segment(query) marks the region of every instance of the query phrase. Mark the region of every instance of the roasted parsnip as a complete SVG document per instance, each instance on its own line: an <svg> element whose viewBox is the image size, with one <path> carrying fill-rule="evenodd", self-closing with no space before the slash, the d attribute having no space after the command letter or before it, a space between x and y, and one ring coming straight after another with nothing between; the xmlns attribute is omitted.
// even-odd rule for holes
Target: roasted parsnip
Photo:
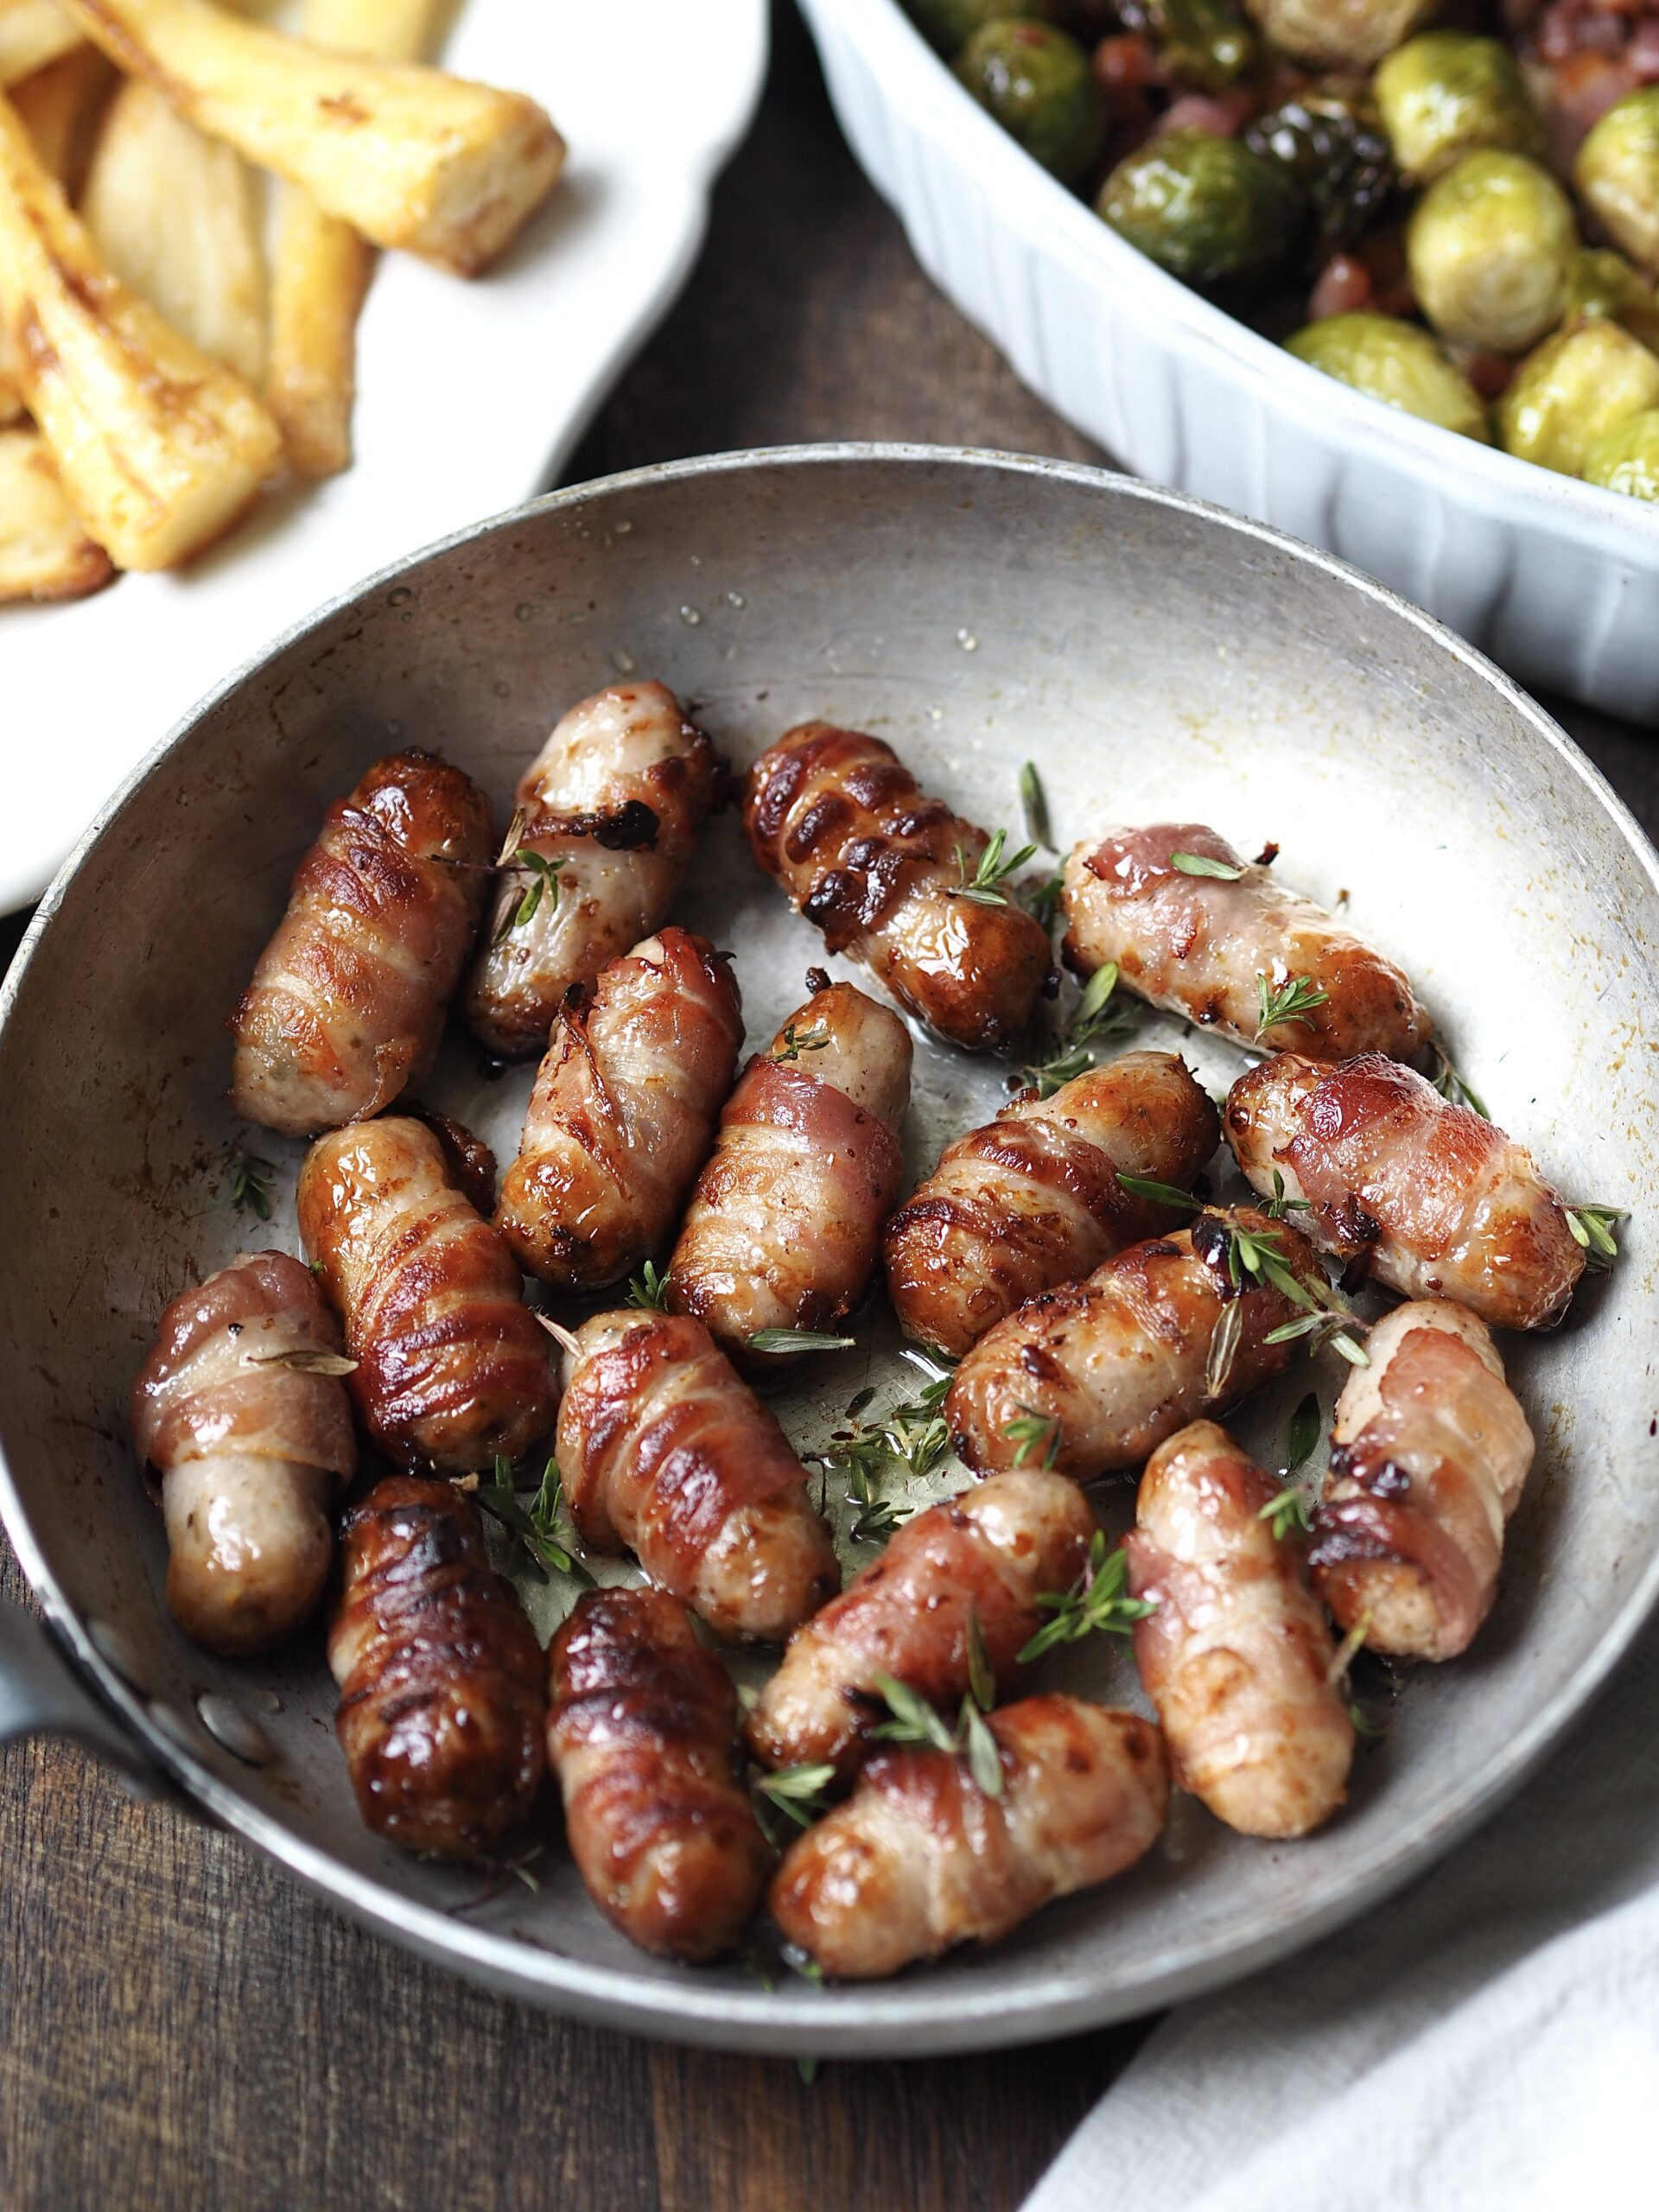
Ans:
<svg viewBox="0 0 1659 2212"><path fill-rule="evenodd" d="M8 92L29 130L44 167L59 181L73 200L78 195L89 151L92 131L113 75L104 56L83 43L9 88Z"/></svg>
<svg viewBox="0 0 1659 2212"><path fill-rule="evenodd" d="M377 245L405 249L465 276L493 260L554 185L563 163L564 145L544 112L529 98L483 86L420 66L342 56L226 14L206 0L67 0L76 22L127 73L145 76L200 128L309 191L321 207L351 223Z"/></svg>
<svg viewBox="0 0 1659 2212"><path fill-rule="evenodd" d="M107 555L90 539L63 493L46 442L31 427L0 430L0 604L16 601L68 599L89 594L108 581L113 570Z"/></svg>
<svg viewBox="0 0 1659 2212"><path fill-rule="evenodd" d="M32 74L82 42L82 33L54 0L0 0L0 86L8 86Z"/></svg>

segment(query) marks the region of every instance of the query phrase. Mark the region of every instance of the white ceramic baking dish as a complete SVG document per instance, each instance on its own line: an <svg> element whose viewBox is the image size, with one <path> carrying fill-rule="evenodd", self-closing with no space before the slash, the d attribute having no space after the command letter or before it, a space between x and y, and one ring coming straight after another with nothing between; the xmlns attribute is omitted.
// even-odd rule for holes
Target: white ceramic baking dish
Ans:
<svg viewBox="0 0 1659 2212"><path fill-rule="evenodd" d="M864 169L896 210L926 271L1051 405L1130 469L1274 524L1342 556L1420 603L1525 679L1637 721L1659 721L1659 510L1542 470L1389 409L1300 363L1145 260L1034 162L961 89L893 0L800 0L818 45L836 112Z"/></svg>

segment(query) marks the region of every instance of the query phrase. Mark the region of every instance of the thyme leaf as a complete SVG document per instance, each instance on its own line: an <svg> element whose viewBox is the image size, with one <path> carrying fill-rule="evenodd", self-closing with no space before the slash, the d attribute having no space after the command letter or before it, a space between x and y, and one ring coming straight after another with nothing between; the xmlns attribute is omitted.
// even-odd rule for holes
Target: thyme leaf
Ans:
<svg viewBox="0 0 1659 2212"><path fill-rule="evenodd" d="M1120 1547L1109 1549L1104 1530L1096 1529L1083 1572L1066 1592L1039 1593L1035 1602L1049 1616L1018 1654L1017 1665L1030 1665L1061 1643L1077 1641L1095 1632L1128 1636L1135 1621L1154 1611L1156 1600L1135 1599L1126 1594L1128 1557Z"/></svg>
<svg viewBox="0 0 1659 2212"><path fill-rule="evenodd" d="M877 1395L872 1386L861 1389L847 1405L843 1427L835 1433L827 1449L809 1456L829 1475L832 1471L845 1477L847 1500L860 1509L849 1534L855 1543L887 1538L912 1510L881 1497L880 1486L893 1471L902 1468L911 1478L924 1478L931 1471L949 1450L948 1427L940 1410L955 1363L944 1354L906 1346L902 1355L928 1378L916 1395L893 1406L868 1425L861 1418Z"/></svg>
<svg viewBox="0 0 1659 2212"><path fill-rule="evenodd" d="M1191 1193L1155 1179L1127 1175L1120 1173L1117 1179L1121 1187L1134 1195L1184 1211L1195 1211L1202 1210L1205 1202Z"/></svg>
<svg viewBox="0 0 1659 2212"><path fill-rule="evenodd" d="M648 1259L640 1271L630 1280L626 1301L629 1306L645 1310L665 1311L668 1281L667 1273Z"/></svg>
<svg viewBox="0 0 1659 2212"><path fill-rule="evenodd" d="M593 1576L570 1549L559 1525L563 1503L562 1482L556 1460L549 1458L537 1490L525 1500L513 1486L512 1465L505 1455L496 1455L493 1479L489 1484L480 1483L470 1492L475 1503L512 1534L531 1572L543 1580L556 1573L570 1578L588 1587L594 1586Z"/></svg>
<svg viewBox="0 0 1659 2212"><path fill-rule="evenodd" d="M247 1154L239 1146L231 1147L226 1155L231 1203L239 1211L250 1213L264 1223L271 1219L270 1183L277 1170L273 1163L261 1157Z"/></svg>
<svg viewBox="0 0 1659 2212"><path fill-rule="evenodd" d="M1586 1270L1596 1273L1607 1272L1618 1256L1618 1246L1613 1232L1618 1224L1626 1217L1624 1210L1599 1205L1586 1205L1566 1210L1567 1224L1575 1241L1585 1249Z"/></svg>
<svg viewBox="0 0 1659 2212"><path fill-rule="evenodd" d="M828 1762L798 1764L756 1777L752 1786L756 1812L769 1841L778 1843L768 1814L773 1811L798 1829L807 1828L827 1810L823 1793L836 1777L836 1767Z"/></svg>
<svg viewBox="0 0 1659 2212"><path fill-rule="evenodd" d="M1237 881L1246 873L1243 866L1224 862L1205 855L1185 851L1171 855L1171 865L1180 873L1193 877L1215 879L1228 881Z"/></svg>
<svg viewBox="0 0 1659 2212"><path fill-rule="evenodd" d="M569 855L551 859L529 847L520 846L503 856L500 865L504 872L529 876L530 880L518 903L505 910L492 943L492 950L500 946L513 931L528 925L547 893L550 912L556 910L559 896L558 874L568 863Z"/></svg>
<svg viewBox="0 0 1659 2212"><path fill-rule="evenodd" d="M1272 1217L1279 1219L1286 1218L1293 1212L1311 1211L1311 1202L1303 1198L1287 1196L1282 1171L1275 1166L1273 1170L1273 1195L1263 1203L1263 1211Z"/></svg>
<svg viewBox="0 0 1659 2212"><path fill-rule="evenodd" d="M747 1349L760 1353L827 1351L853 1348L857 1341L854 1336L827 1333L790 1327L775 1327L757 1331L747 1338Z"/></svg>
<svg viewBox="0 0 1659 2212"><path fill-rule="evenodd" d="M1259 998L1259 1018L1255 1035L1257 1042L1276 1027L1300 1019L1328 1001L1329 992L1305 976L1290 976L1276 984L1268 974L1258 974Z"/></svg>
<svg viewBox="0 0 1659 2212"><path fill-rule="evenodd" d="M1062 1441L1061 1423L1057 1416L1048 1415L1021 1402L1020 1416L1005 1425L1002 1434L1018 1446L1012 1465L1019 1470L1035 1450L1043 1448L1044 1455L1041 1464L1045 1471L1052 1470L1057 1462Z"/></svg>
<svg viewBox="0 0 1659 2212"><path fill-rule="evenodd" d="M796 1023L791 1021L785 1025L781 1045L769 1057L775 1065L798 1061L804 1053L825 1049L831 1041L827 1026L822 1025L798 1034Z"/></svg>
<svg viewBox="0 0 1659 2212"><path fill-rule="evenodd" d="M1028 842L1004 861L1007 832L1000 829L992 836L970 874L967 852L960 844L954 849L953 855L959 880L946 893L979 904L1001 906L1008 903L1001 887L1007 878L1034 858L1038 846Z"/></svg>
<svg viewBox="0 0 1659 2212"><path fill-rule="evenodd" d="M941 1751L953 1757L965 1757L975 1783L988 1798L999 1798L1003 1794L1004 1777L999 1748L984 1719L984 1708L972 1688L963 1698L954 1731L931 1704L890 1673L877 1673L873 1682L886 1701L893 1718L870 1732L879 1740Z"/></svg>
<svg viewBox="0 0 1659 2212"><path fill-rule="evenodd" d="M1026 1065L1022 1072L1027 1083L1036 1087L1039 1098L1047 1098L1064 1085L1095 1065L1094 1047L1122 1032L1134 1020L1134 1009L1122 1002L1112 1003L1119 973L1116 963L1108 962L1091 974L1083 991L1077 1011L1057 1053L1048 1060Z"/></svg>
<svg viewBox="0 0 1659 2212"><path fill-rule="evenodd" d="M1451 1103L1466 1107L1485 1120L1491 1118L1486 1105L1455 1065L1443 1046L1437 1039L1431 1039L1429 1047L1438 1065L1431 1078L1436 1090Z"/></svg>
<svg viewBox="0 0 1659 2212"><path fill-rule="evenodd" d="M1038 769L1033 762L1027 760L1020 770L1019 785L1027 834L1034 849L1055 850L1046 795Z"/></svg>

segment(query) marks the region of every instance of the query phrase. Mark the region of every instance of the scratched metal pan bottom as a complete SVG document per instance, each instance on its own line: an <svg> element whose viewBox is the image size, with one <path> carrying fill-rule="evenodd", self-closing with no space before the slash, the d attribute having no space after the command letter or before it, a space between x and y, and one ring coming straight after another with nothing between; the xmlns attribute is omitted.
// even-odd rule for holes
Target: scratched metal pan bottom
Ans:
<svg viewBox="0 0 1659 2212"><path fill-rule="evenodd" d="M1417 1872L1494 1809L1579 1712L1625 1646L1659 1590L1656 1251L1642 1200L1656 1152L1659 887L1655 855L1608 789L1545 715L1472 650L1340 563L1185 499L1077 467L955 451L833 448L715 458L635 474L553 497L408 560L290 632L193 714L112 802L47 899L6 995L0 1061L7 1135L0 1192L0 1417L6 1525L50 1618L137 1741L203 1807L359 1919L486 1984L599 2021L692 2041L781 2052L924 2055L1055 2035L1193 1996L1311 1941ZM577 696L634 671L663 677L742 763L796 719L821 715L880 733L963 812L1017 830L1020 764L1039 761L1061 841L1111 820L1207 819L1245 850L1277 840L1281 871L1404 961L1490 1107L1572 1195L1635 1209L1623 1262L1553 1338L1506 1347L1541 1454L1512 1532L1502 1601L1470 1658L1412 1681L1385 1744L1361 1757L1351 1804L1316 1838L1287 1847L1242 1840L1185 1803L1161 1847L1120 1882L1046 1911L1007 1942L868 1988L767 1987L741 1965L689 1971L637 1954L588 1905L552 1827L536 1891L514 1880L480 1904L479 1876L410 1860L361 1827L335 1742L320 1635L256 1664L219 1663L183 1641L163 1610L163 1535L122 1435L125 1393L164 1300L251 1240L228 1199L226 1015L283 906L289 874L330 798L397 743L439 746L505 802L522 762ZM730 814L709 839L681 914L735 950L753 1043L797 1001L819 942L747 861ZM912 1166L1005 1096L1007 1070L925 1048L918 1055ZM810 1445L859 1386L899 1374L891 1338L872 1320L861 1350L817 1367L779 1401L786 1426ZM489 1084L467 1046L454 1043L429 1094L512 1153L530 1071ZM201 1694L234 1700L270 1736L273 1761L244 1765L189 1719ZM1133 1699L1130 1661L1102 1649L1046 1679ZM281 1172L272 1236L292 1247L291 1146L256 1133ZM1288 1400L1253 1407L1242 1432L1271 1456ZM1185 1039L1212 1088L1240 1063Z"/></svg>

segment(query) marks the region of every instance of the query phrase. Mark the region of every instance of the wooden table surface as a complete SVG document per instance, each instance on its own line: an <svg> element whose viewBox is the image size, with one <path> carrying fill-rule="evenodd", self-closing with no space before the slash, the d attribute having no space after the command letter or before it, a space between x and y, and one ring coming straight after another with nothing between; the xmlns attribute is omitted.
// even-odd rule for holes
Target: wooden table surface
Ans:
<svg viewBox="0 0 1659 2212"><path fill-rule="evenodd" d="M592 2031L477 1992L348 1925L240 1844L164 1807L137 1806L74 1749L40 1743L0 1755L0 2205L303 2212L544 2207L563 2198L591 2212L995 2212L1015 2203L1140 2040L1139 2025L982 2060L827 2066L808 2087L790 2062L702 2056ZM793 10L779 9L772 75L755 130L719 188L709 242L685 300L625 379L572 464L572 480L691 453L824 438L904 438L1103 458L1044 408L929 285L840 141ZM1654 832L1659 829L1659 753L1642 733L1550 702ZM0 1576L7 1597L28 1595L8 1553Z"/></svg>

